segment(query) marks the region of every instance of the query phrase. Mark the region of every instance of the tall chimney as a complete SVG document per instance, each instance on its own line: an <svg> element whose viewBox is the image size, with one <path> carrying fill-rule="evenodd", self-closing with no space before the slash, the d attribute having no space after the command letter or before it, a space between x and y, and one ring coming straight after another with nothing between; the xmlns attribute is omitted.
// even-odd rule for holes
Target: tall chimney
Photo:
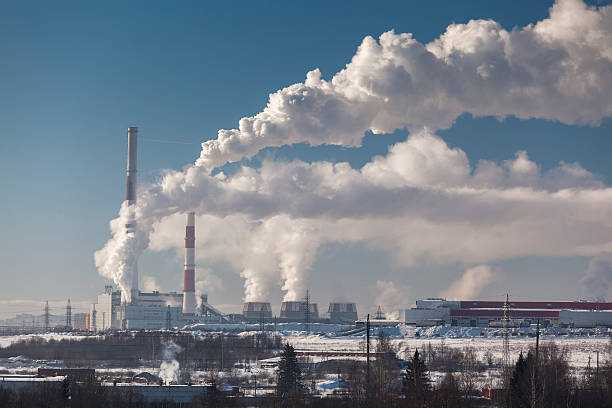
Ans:
<svg viewBox="0 0 612 408"><path fill-rule="evenodd" d="M196 314L195 280L195 213L190 211L187 215L187 220L185 240L185 254L184 277L183 315L187 315L192 316Z"/></svg>
<svg viewBox="0 0 612 408"><path fill-rule="evenodd" d="M134 208L136 201L137 164L137 149L138 127L128 127L127 132L127 174L126 199L130 208L129 214L129 219L126 225L126 233L131 234L135 234L136 230ZM131 295L132 303L136 302L139 292L139 281L137 265L135 260L132 266L131 281Z"/></svg>

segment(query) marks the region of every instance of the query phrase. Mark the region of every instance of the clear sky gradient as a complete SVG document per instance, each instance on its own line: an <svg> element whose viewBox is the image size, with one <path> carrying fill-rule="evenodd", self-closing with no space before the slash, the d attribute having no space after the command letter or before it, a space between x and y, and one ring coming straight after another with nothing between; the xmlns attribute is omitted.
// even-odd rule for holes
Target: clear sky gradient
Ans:
<svg viewBox="0 0 612 408"><path fill-rule="evenodd" d="M464 23L477 18L497 20L507 30L546 18L550 1L445 1L429 2L367 1L251 2L145 1L89 2L7 1L0 6L0 315L32 309L2 302L8 300L93 300L106 283L94 266L93 255L109 238L108 221L115 217L125 194L126 127L139 126L139 178L152 183L164 169L181 169L199 156L201 142L216 137L218 128L234 129L241 117L253 115L265 108L269 93L303 80L307 72L318 67L327 80L348 63L365 35L377 37L385 31L410 32L424 44L441 35L450 23ZM570 126L543 120L473 118L465 114L449 129L439 132L450 146L463 148L473 165L478 159L511 160L517 150L527 150L530 158L545 170L564 162L578 162L608 185L612 183L612 119L606 118L600 127ZM333 244L321 249L312 273L311 290L322 311L332 298L353 298L363 305L374 305L375 282L382 277L406 288L407 307L419 296L436 296L443 286L436 276L460 277L465 265L419 265L412 268L396 267L384 253ZM589 258L522 257L496 263L504 272L489 290L498 299L507 291L521 298L577 298L583 295L575 289L585 270ZM361 148L299 146L267 149L252 161L272 156L287 159L346 161L359 168L373 156L385 154L390 145L406 138L406 130L386 136L367 136ZM140 270L157 278L164 290L181 290L182 260L172 251L145 254L140 263ZM226 265L216 265L224 289L209 294L210 302L234 312L243 297L242 279ZM280 304L280 290L271 296Z"/></svg>

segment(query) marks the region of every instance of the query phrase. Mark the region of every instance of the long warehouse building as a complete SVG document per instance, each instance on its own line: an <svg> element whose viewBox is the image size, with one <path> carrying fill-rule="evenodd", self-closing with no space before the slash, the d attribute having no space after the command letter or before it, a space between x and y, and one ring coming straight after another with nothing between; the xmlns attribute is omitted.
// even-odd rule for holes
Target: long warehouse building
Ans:
<svg viewBox="0 0 612 408"><path fill-rule="evenodd" d="M612 328L612 303L606 302L562 301L514 301L508 303L508 317L512 320L512 324L527 324L534 323L539 320L543 324L579 327L607 326ZM417 300L415 308L405 309L405 323L420 326L426 326L444 324L463 326L483 326L498 325L504 317L504 301L451 301L441 298L430 298L423 300Z"/></svg>

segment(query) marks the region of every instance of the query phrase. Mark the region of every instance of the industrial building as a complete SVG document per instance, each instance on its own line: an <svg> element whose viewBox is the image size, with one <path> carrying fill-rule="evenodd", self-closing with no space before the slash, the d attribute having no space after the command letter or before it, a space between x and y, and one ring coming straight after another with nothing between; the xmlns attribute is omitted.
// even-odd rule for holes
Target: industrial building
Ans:
<svg viewBox="0 0 612 408"><path fill-rule="evenodd" d="M88 330L88 313L75 313L72 317L72 327L74 330L83 331Z"/></svg>
<svg viewBox="0 0 612 408"><path fill-rule="evenodd" d="M243 308L243 317L248 320L253 320L272 319L272 311L271 306L269 302L245 302Z"/></svg>
<svg viewBox="0 0 612 408"><path fill-rule="evenodd" d="M135 261L129 266L128 271L131 275L131 283L130 296L122 296L121 291L107 285L104 290L91 305L88 313L75 319L75 328L85 327L89 331L160 329L204 323L241 322L268 320L273 319L273 311L269 302L245 302L242 314L225 315L208 303L208 298L205 294L196 299L195 290L195 213L189 211L185 228L185 260L183 274L184 285L182 293L172 292L164 293L156 291L150 292L141 292L138 288L138 267ZM125 234L135 234L138 229L135 214L137 179L137 161L138 127L128 127L127 134L126 202L130 210L128 220L125 225ZM305 322L328 321L320 318L317 304L309 302L308 293L304 301L282 302L279 320L295 322ZM344 302L331 302L328 309L329 321L335 323L353 323L358 319L356 303ZM132 299L128 302L122 301L126 298Z"/></svg>
<svg viewBox="0 0 612 408"><path fill-rule="evenodd" d="M353 323L358 319L357 308L355 303L343 302L331 302L329 305L328 311L330 323Z"/></svg>
<svg viewBox="0 0 612 408"><path fill-rule="evenodd" d="M541 324L557 325L575 327L612 326L612 303L575 301L508 302L507 307L503 301L448 301L442 298L431 298L423 300L417 300L415 308L405 309L405 323L420 326L426 326L446 324L462 326L497 326L503 319L506 314L511 321L513 325L534 323L539 320Z"/></svg>
<svg viewBox="0 0 612 408"><path fill-rule="evenodd" d="M205 323L217 323L226 321L224 315L208 303L208 298L205 294L200 296L200 305L198 309L195 293L195 244L195 218L194 213L188 213L185 240L185 254L184 289L183 293L169 292L170 293L132 291L132 298L130 303L122 302L121 291L113 290L112 286L106 286L104 292L98 296L96 303L92 304L89 313L89 330L93 331L120 330L160 329L185 326L190 324Z"/></svg>
<svg viewBox="0 0 612 408"><path fill-rule="evenodd" d="M296 322L301 322L306 321L307 311L309 311L308 316L309 321L319 320L318 307L316 303L312 303L305 301L284 301L281 305L280 318Z"/></svg>
<svg viewBox="0 0 612 408"><path fill-rule="evenodd" d="M112 286L106 286L104 292L97 297L97 301L90 306L88 328L92 331L99 331L125 329L160 329L206 322L220 322L225 321L224 315L209 304L207 295L200 296L200 307L198 308L195 292L195 216L194 212L188 212L185 230L185 259L183 275L184 279L183 293L140 292L138 288L138 273L136 261L131 266L131 273L132 277L130 303L122 302L122 293L118 290L113 290ZM129 208L133 208L136 201L137 145L138 131L137 127L129 127L127 131L127 167L126 200ZM125 234L135 234L137 226L132 212L125 226Z"/></svg>

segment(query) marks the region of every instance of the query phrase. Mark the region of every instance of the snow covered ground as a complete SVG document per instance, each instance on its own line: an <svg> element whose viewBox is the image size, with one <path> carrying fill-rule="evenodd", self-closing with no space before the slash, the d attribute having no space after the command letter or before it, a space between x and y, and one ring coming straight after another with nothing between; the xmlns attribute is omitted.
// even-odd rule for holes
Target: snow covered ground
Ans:
<svg viewBox="0 0 612 408"><path fill-rule="evenodd" d="M399 357L407 358L414 353L415 349L423 350L427 345L438 346L443 343L447 347L463 348L468 345L476 349L479 359L484 360L484 356L489 350L493 355L494 360L500 360L502 353L502 329L494 328L477 328L442 326L423 328L418 328L411 326L401 326L393 328L372 328L371 339L374 348L378 334L382 331L389 335L392 343L399 351ZM310 324L310 332L306 333L304 324L296 323L284 323L276 325L277 333L283 337L283 341L291 344L299 351L313 351L322 352L345 351L357 352L365 351L365 336L363 332L346 336L341 335L354 326L326 324ZM600 361L604 361L612 330L606 328L578 329L545 328L541 330L541 345L553 340L560 347L567 349L571 365L576 368L586 367L591 357L591 365L595 364L596 350L600 350ZM510 348L511 355L516 358L521 351L526 352L535 342L535 327L511 329ZM6 347L12 343L41 336L44 340L68 338L77 340L88 337L71 333L50 333L42 335L24 335L0 337L0 347ZM206 325L191 331L196 336L229 330L234 332L244 330L241 335L251 334L260 325ZM1 360L0 369L17 368L21 365L21 361L7 361ZM267 325L266 329L273 330L273 325ZM26 364L35 366L36 362Z"/></svg>
<svg viewBox="0 0 612 408"><path fill-rule="evenodd" d="M440 326L427 328L418 328L406 326L396 328L373 329L371 335L371 344L375 347L377 334L383 330L389 335L391 342L399 351L399 358L409 358L416 349L422 350L430 344L434 347L443 344L447 347L461 348L468 346L475 348L479 359L485 360L484 354L490 351L495 361L501 359L503 348L503 342L500 329ZM605 353L610 341L610 330L604 329L579 329L575 330L553 329L542 330L540 341L541 345L553 341L561 348L567 348L570 364L576 368L586 367L590 356L592 367L595 363L596 350L600 350L600 361L606 358ZM320 351L324 352L343 351L351 351L356 352L365 350L365 333L352 336L340 337L328 333L314 334L307 334L303 332L283 332L284 339L300 351ZM535 345L535 328L514 329L515 334L510 336L509 344L511 356L515 359L521 351L526 352L530 347Z"/></svg>
<svg viewBox="0 0 612 408"><path fill-rule="evenodd" d="M7 347L14 343L22 341L27 341L36 338L40 338L46 341L53 340L59 340L63 339L68 338L75 340L82 340L80 339L95 337L91 335L86 335L71 333L66 333L56 333L34 334L21 335L7 336L0 336L0 347L3 348Z"/></svg>

